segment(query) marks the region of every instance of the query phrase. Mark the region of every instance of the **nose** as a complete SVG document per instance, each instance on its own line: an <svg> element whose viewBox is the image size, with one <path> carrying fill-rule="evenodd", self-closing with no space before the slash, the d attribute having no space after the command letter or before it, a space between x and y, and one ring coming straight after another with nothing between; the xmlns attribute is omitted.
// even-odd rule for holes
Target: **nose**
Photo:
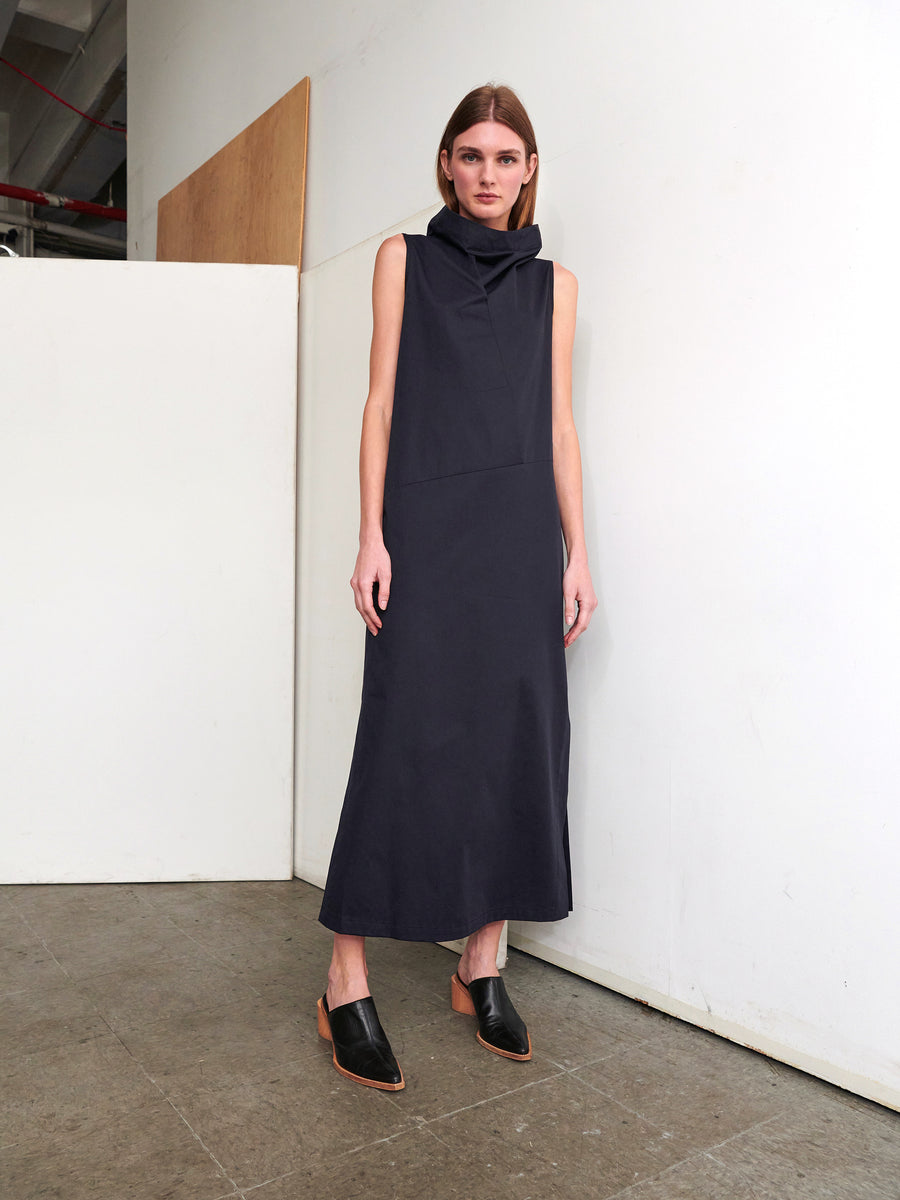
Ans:
<svg viewBox="0 0 900 1200"><path fill-rule="evenodd" d="M492 166L489 162L484 161L482 166L481 177L481 185L486 187L493 185Z"/></svg>

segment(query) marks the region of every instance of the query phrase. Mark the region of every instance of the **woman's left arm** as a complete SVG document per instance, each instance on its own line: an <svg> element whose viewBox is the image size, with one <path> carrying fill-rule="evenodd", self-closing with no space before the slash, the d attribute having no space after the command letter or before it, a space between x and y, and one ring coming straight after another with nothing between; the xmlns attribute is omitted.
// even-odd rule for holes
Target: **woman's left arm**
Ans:
<svg viewBox="0 0 900 1200"><path fill-rule="evenodd" d="M581 455L572 410L572 364L577 298L577 279L570 271L554 262L554 299L552 333L552 431L554 475L563 535L567 550L567 565L563 578L564 613L567 629L563 644L568 647L584 632L598 603L591 580L584 532Z"/></svg>

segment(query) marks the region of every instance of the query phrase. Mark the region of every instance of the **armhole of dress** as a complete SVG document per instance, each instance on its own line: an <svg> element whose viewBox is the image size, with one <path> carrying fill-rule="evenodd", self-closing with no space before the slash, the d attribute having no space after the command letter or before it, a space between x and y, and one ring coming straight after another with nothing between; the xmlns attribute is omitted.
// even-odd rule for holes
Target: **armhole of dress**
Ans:
<svg viewBox="0 0 900 1200"><path fill-rule="evenodd" d="M404 322L405 324L407 292L410 274L410 255L412 239L413 236L401 231L405 246L404 278L403 309L401 315L400 344L402 343ZM398 356L400 347L398 343Z"/></svg>
<svg viewBox="0 0 900 1200"><path fill-rule="evenodd" d="M409 277L409 272L410 252L414 235L402 231L402 236L404 240L405 248L404 279L404 293Z"/></svg>

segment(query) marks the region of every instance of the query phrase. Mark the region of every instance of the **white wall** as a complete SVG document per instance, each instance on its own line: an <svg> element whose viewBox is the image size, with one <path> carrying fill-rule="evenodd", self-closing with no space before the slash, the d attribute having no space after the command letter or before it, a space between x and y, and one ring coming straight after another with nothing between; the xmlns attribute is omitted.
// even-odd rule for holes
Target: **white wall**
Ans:
<svg viewBox="0 0 900 1200"><path fill-rule="evenodd" d="M574 397L587 470L586 519L601 604L591 633L569 654L574 741L571 798L577 911L563 924L513 929L512 942L876 1098L900 1106L900 1035L893 1009L900 979L893 926L900 903L896 684L900 654L900 504L893 478L898 370L892 347L898 255L896 160L900 10L858 0L730 5L704 0L474 4L291 5L265 0L245 25L237 3L132 6L130 42L131 251L153 256L155 200L307 72L312 78L306 253L302 298L302 487L296 870L321 883L344 787L358 704L362 637L346 586L354 558L356 437L365 384L369 269L380 235L392 228L420 229L435 200L431 160L450 108L468 88L491 77L517 85L533 115L543 156L539 215L547 254L571 266L582 280Z"/></svg>
<svg viewBox="0 0 900 1200"><path fill-rule="evenodd" d="M0 309L3 313L0 491L0 881L51 882L287 877L291 876L296 358L296 271L291 268L21 260L0 264Z"/></svg>

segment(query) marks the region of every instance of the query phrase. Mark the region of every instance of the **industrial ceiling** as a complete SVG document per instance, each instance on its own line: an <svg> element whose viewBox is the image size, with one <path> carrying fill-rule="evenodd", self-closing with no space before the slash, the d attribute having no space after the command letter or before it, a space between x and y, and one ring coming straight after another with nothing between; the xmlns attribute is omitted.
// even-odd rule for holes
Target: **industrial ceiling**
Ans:
<svg viewBox="0 0 900 1200"><path fill-rule="evenodd" d="M0 105L0 181L23 188L121 209L125 208L126 112L126 0L0 0ZM125 225L121 221L0 197L0 243L4 240L3 230L20 219L15 235L5 235L20 253L42 255L68 254L78 257L125 257Z"/></svg>

